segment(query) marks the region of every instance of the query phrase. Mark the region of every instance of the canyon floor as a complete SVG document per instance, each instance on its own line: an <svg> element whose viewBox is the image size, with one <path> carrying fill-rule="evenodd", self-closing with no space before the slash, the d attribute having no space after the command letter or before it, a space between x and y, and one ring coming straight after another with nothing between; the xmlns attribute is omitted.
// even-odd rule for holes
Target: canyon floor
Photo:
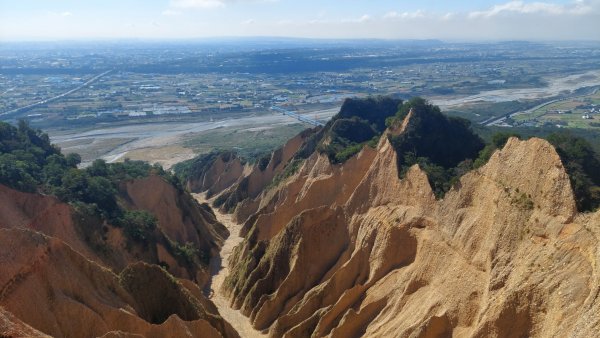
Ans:
<svg viewBox="0 0 600 338"><path fill-rule="evenodd" d="M217 218L229 231L230 235L226 240L219 255L210 260L211 283L207 286L207 295L217 307L222 317L231 324L241 337L246 338L258 338L267 336L253 328L248 317L246 317L238 310L232 308L230 301L223 292L222 286L229 272L229 258L235 246L241 243L244 238L239 235L242 225L237 223L232 220L232 215L222 213L217 209L213 209ZM205 197L204 193L193 195L199 203L204 203L209 202Z"/></svg>

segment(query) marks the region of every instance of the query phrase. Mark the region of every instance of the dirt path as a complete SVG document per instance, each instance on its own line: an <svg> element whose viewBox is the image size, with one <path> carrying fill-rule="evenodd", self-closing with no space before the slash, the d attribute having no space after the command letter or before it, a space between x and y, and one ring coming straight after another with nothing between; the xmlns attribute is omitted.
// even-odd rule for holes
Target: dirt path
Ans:
<svg viewBox="0 0 600 338"><path fill-rule="evenodd" d="M212 279L209 285L211 292L209 297L217 307L221 316L233 326L238 332L242 338L266 337L267 336L253 328L248 318L241 314L241 312L232 308L229 301L224 295L222 291L222 286L226 277L229 272L229 259L234 247L238 245L244 239L239 236L242 225L232 221L231 215L221 213L217 210L214 210L218 220L227 227L231 234L226 240L221 250L220 255L211 259L209 268L211 273ZM208 202L205 198L204 194L194 194L194 197L201 203Z"/></svg>

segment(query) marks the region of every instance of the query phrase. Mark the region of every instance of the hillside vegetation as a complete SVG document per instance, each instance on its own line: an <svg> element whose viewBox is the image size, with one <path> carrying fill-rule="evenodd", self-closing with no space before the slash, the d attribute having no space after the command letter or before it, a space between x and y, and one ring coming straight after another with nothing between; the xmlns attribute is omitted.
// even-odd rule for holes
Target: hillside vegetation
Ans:
<svg viewBox="0 0 600 338"><path fill-rule="evenodd" d="M319 147L319 151L327 154L330 160L334 163L342 163L360 151L366 144L374 148L386 127L385 122L387 118L394 115L402 104L402 100L379 96L381 97L372 97L365 99L349 99L345 100L338 114L334 116L325 128L324 136Z"/></svg>
<svg viewBox="0 0 600 338"><path fill-rule="evenodd" d="M214 305L200 291L210 281L209 260L218 253L228 231L218 220L209 205L198 203L181 185L178 179L158 165L126 160L121 163L108 163L98 159L85 169L77 168L81 160L77 154L63 155L59 148L51 144L48 135L21 122L16 127L0 122L0 264L2 271L0 282L0 309L5 309L37 330L60 337L104 336L110 331L119 331L125 334L148 336L239 337L232 327L221 318ZM0 324L0 336L4 337L7 331Z"/></svg>
<svg viewBox="0 0 600 338"><path fill-rule="evenodd" d="M600 205L600 158L591 145L585 139L574 136L568 133L556 133L548 136L547 140L555 147L569 175L571 183L576 199L577 208L581 211L589 211L597 209Z"/></svg>
<svg viewBox="0 0 600 338"><path fill-rule="evenodd" d="M176 186L181 187L176 177L165 171L158 165L151 166L147 162L126 160L121 163L107 163L101 159L94 161L92 165L84 170L76 168L81 160L78 154L63 155L58 147L51 144L47 134L29 127L25 122L21 121L17 128L5 123L0 123L0 183L23 192L39 192L57 196L61 201L71 203L81 209L92 212L116 225L124 227L131 238L140 240L146 238L141 232L155 229L156 218L145 211L129 211L119 205L118 200L119 184L127 180L143 178L152 175L160 175Z"/></svg>
<svg viewBox="0 0 600 338"><path fill-rule="evenodd" d="M412 165L418 164L427 174L435 194L439 197L443 196L458 179L462 175L472 168L473 162L484 147L484 141L472 131L469 120L456 117L449 117L441 113L440 108L430 104L422 98L413 98L402 105L396 115L388 120L387 124L392 127L397 126L407 118L408 120L403 131L396 135L391 136L390 140L398 155L399 171L403 176Z"/></svg>
<svg viewBox="0 0 600 338"><path fill-rule="evenodd" d="M164 228L171 224L164 224L161 228L156 213L162 212L149 204L146 208L133 207L129 190L130 183L155 176L160 177L179 194L177 206L185 216L181 221L185 222L194 217L213 217L211 213L190 202L193 197L187 196L177 177L166 171L160 165L151 165L145 162L126 160L120 163L107 163L100 158L84 169L79 169L80 157L76 154L63 155L58 147L51 144L47 135L40 131L32 129L23 121L16 127L0 122L0 183L9 187L23 192L53 195L62 201L71 205L74 212L73 217L84 239L94 250L108 255L107 251L110 247L106 224L120 228L130 243L127 248L131 251L139 246L152 261L156 259L156 245L161 244L178 260L177 264L185 267L191 271L207 267L213 245L209 238L203 239L202 248L170 238ZM206 216L191 216L199 214ZM167 263L160 263L167 267Z"/></svg>

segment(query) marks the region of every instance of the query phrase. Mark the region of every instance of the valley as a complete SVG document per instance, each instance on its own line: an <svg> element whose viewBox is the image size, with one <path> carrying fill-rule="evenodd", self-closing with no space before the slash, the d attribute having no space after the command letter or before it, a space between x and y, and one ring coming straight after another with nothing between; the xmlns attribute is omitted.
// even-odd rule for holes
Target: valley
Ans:
<svg viewBox="0 0 600 338"><path fill-rule="evenodd" d="M242 229L242 225L232 220L232 216L221 212L217 210L215 212L218 221L226 226L230 233L229 237L226 239L218 255L212 258L209 264L211 279L207 285L205 292L209 295L208 298L213 301L222 317L230 323L242 337L255 338L267 337L253 327L249 319L243 315L240 311L232 308L230 300L223 285L226 277L230 274L230 260L233 249L241 243L244 239L239 235ZM198 202L203 203L212 202L207 200L203 194L195 194L194 196Z"/></svg>
<svg viewBox="0 0 600 338"><path fill-rule="evenodd" d="M341 163L332 163L326 152L316 151L303 158L301 149L317 136L333 144L336 137L334 124L329 124L324 134L305 133L290 141L261 167L257 165L239 177L239 159L229 154L207 157L189 177L188 188L215 196L212 205L219 210L231 212L234 220L241 223L242 241L234 248L225 285L227 299L247 317L255 328L268 331L269 337L346 336L386 337L391 336L441 337L446 336L483 337L493 331L498 338L519 335L543 337L556 332L581 337L592 335L600 321L590 320L600 305L589 297L597 291L597 272L591 264L599 258L597 252L599 212L578 212L578 199L569 182L568 166L548 141L536 138L521 141L515 137L507 138L483 165L466 173L440 198L433 164L447 159L435 157L435 148L413 145L420 152L432 151L429 161L397 167L399 142L408 133L422 127L429 131L436 123L419 115L420 106L413 106L399 123L389 128L375 147L364 146L360 151ZM437 132L439 146L451 150L452 142L444 132ZM348 103L334 120L339 122L347 115ZM517 311L518 321L507 319L506 311ZM288 175L286 167L299 160L301 164ZM465 135L460 138L463 148L468 139Z"/></svg>
<svg viewBox="0 0 600 338"><path fill-rule="evenodd" d="M65 337L92 331L94 336L140 335L150 337L189 335L193 337L396 337L476 337L547 336L551 333L579 337L593 336L600 326L596 313L600 310L596 294L600 286L597 267L600 217L600 158L583 139L567 135L525 138L500 132L487 142L474 132L469 121L445 115L440 108L421 98L370 97L345 100L338 112L322 127L303 129L273 151L250 163L241 148L213 148L168 170L138 160L108 162L99 160L81 168L77 155L65 155L51 144L48 136L22 122L16 127L1 123L1 144L9 150L1 158L0 192L0 262L8 273L0 278L0 307L10 315L0 317L9 330ZM194 130L212 132L210 125L179 125L170 130L133 134L127 128L85 133L81 138L134 136L141 139L180 137ZM7 160L31 157L40 165L7 170ZM247 126L248 121L226 121L258 133L269 130L260 125ZM64 319L83 308L90 310L76 323ZM282 130L290 117L273 115ZM79 283L71 284L62 272L75 277ZM209 142L195 135L197 146Z"/></svg>
<svg viewBox="0 0 600 338"><path fill-rule="evenodd" d="M0 337L176 337L207 338L402 337L425 338L597 337L600 329L600 129L600 44L595 41L511 41L467 42L428 40L359 40L273 38L263 37L174 41L146 40L7 43L0 48ZM421 20L431 14L393 12L382 20ZM212 13L224 12L242 2L210 2ZM510 11L530 12L532 4L510 3ZM370 25L375 18L366 16L343 24ZM160 15L175 20L186 15L170 10ZM464 16L471 23L495 13ZM536 10L568 8L535 5ZM283 5L260 2L243 6ZM183 7L198 2L170 2ZM249 32L255 24L246 19Z"/></svg>

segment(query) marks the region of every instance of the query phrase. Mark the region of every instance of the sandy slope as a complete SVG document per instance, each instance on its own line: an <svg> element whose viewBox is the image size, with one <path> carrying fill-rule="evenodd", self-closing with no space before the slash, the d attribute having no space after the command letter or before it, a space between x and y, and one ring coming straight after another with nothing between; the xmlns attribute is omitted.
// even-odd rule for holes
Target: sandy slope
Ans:
<svg viewBox="0 0 600 338"><path fill-rule="evenodd" d="M211 275L204 266L198 265L198 269L181 265L168 249L165 240L158 239L154 245L137 245L126 240L119 228L104 224L106 237L96 235L97 224L93 220L82 218L79 222L72 208L54 197L20 192L0 185L0 337L37 337L46 334L56 337L79 337L94 336L117 337L137 335L148 337L239 337L232 327L221 319L215 307L202 293L201 288ZM217 222L214 215L207 206L198 205L191 196L185 195L156 175L144 179L127 181L120 189L129 208L148 210L158 217L160 234L180 243L193 243L198 249L216 254L228 233L224 226ZM159 261L167 262L172 275L181 280L175 284L173 277L155 265Z"/></svg>
<svg viewBox="0 0 600 338"><path fill-rule="evenodd" d="M465 175L443 199L436 201L425 173L414 165L402 179L398 179L397 154L385 136L375 149L367 148L341 165L332 165L324 154L315 153L308 158L296 174L258 198L259 211L248 219L242 229L245 238L231 253L231 268L223 285L227 298L251 320L253 326L273 337L536 337L598 337L600 322L599 237L600 213L578 214L569 178L555 149L546 141L534 138L526 141L511 138L503 149L496 152L486 165Z"/></svg>

